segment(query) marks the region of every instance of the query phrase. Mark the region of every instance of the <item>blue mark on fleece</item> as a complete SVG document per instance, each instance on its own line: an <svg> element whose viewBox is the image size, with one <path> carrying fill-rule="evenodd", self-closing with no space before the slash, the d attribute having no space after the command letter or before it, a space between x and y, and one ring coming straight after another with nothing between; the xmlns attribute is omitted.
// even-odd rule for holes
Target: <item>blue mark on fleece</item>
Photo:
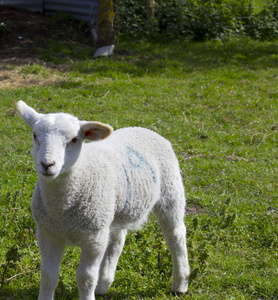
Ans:
<svg viewBox="0 0 278 300"><path fill-rule="evenodd" d="M148 170L152 176L153 182L156 183L157 181L156 175L153 169L144 157L141 155L136 151L130 147L127 147L126 155L127 155L129 162L130 166L135 169L143 169L144 167L148 169Z"/></svg>
<svg viewBox="0 0 278 300"><path fill-rule="evenodd" d="M141 170L145 167L151 175L152 176L152 180L155 184L157 182L157 178L155 173L153 169L146 159L140 154L136 151L130 147L126 147L126 155L128 159L129 164L129 168L131 168ZM123 168L126 179L126 192L127 192L126 196L126 200L124 206L125 206L130 202L131 194L131 184L129 176L127 170L126 166L122 163L122 168Z"/></svg>
<svg viewBox="0 0 278 300"><path fill-rule="evenodd" d="M124 164L122 164L122 168L123 168L126 179L126 200L124 206L125 206L130 202L131 194L131 188L130 179L128 175L127 170Z"/></svg>

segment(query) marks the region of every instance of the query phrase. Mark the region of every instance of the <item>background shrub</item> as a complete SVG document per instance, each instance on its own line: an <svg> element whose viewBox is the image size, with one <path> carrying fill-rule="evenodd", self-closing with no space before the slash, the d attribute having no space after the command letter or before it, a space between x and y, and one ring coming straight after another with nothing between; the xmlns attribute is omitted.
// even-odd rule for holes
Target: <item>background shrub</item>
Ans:
<svg viewBox="0 0 278 300"><path fill-rule="evenodd" d="M195 40L199 41L210 40L221 40L236 36L248 36L259 40L273 39L277 38L278 34L277 12L278 0L273 0L267 3L260 13L254 7L253 2L249 0L164 0L156 1L154 23L152 32L149 30L146 21L146 11L145 0L119 0L117 7L117 15L116 28L118 35L128 37L149 37L160 40L177 39Z"/></svg>
<svg viewBox="0 0 278 300"><path fill-rule="evenodd" d="M277 38L278 34L278 24L277 20L278 14L278 1L274 1L272 2L268 2L267 6L259 13L256 15L251 15L249 19L247 20L246 25L246 30L247 34L253 38L263 40L272 40Z"/></svg>

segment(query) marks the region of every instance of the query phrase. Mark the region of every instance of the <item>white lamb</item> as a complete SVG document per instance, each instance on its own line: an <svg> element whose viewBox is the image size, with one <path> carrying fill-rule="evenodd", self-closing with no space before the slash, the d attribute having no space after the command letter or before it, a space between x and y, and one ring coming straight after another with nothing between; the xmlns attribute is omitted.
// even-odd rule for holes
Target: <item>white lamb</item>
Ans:
<svg viewBox="0 0 278 300"><path fill-rule="evenodd" d="M113 129L108 125L97 122L80 121L75 117L66 113L44 114L38 113L22 101L17 102L18 112L26 123L33 128L33 157L38 178L32 200L32 213L37 226L37 236L41 254L41 278L39 300L53 299L58 279L59 268L65 248L68 244L81 246L80 264L76 272L76 276L80 300L95 300L95 294L104 294L113 282L117 263L123 247L128 229L136 229L146 220L149 213L154 212L161 227L173 260L173 277L172 292L176 294L184 293L188 290L189 270L186 242L186 229L184 224L185 202L184 190L178 162L170 143L158 134L143 128L125 128L117 130L112 134ZM95 141L90 143L82 143L86 140Z"/></svg>

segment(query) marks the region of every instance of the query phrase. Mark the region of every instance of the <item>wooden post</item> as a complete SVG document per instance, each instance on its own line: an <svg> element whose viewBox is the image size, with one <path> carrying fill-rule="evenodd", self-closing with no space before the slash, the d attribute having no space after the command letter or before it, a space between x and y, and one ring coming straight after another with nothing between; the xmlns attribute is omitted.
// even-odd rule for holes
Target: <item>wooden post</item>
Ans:
<svg viewBox="0 0 278 300"><path fill-rule="evenodd" d="M155 0L146 0L147 17L147 22L148 30L152 31L153 30L153 26L154 12Z"/></svg>
<svg viewBox="0 0 278 300"><path fill-rule="evenodd" d="M97 51L103 49L100 52L104 49L111 49L108 47L112 47L112 51L113 53L114 43L114 34L113 25L114 15L113 4L113 0L100 0L99 5L98 13L97 28ZM104 54L96 55L98 53L96 52L94 56L111 55L110 50L106 53L108 54Z"/></svg>

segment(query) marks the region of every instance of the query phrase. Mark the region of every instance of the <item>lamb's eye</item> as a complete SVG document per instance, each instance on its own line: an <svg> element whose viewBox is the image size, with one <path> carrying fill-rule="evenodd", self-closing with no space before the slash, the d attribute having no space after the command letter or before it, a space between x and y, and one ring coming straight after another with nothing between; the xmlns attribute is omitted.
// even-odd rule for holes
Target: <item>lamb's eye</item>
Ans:
<svg viewBox="0 0 278 300"><path fill-rule="evenodd" d="M39 140L38 142L37 136L34 132L33 134L33 138L37 145L40 145Z"/></svg>
<svg viewBox="0 0 278 300"><path fill-rule="evenodd" d="M69 147L70 144L74 144L77 143L78 139L77 137L73 137L75 138L71 138L73 139L69 141L66 145L66 147Z"/></svg>

